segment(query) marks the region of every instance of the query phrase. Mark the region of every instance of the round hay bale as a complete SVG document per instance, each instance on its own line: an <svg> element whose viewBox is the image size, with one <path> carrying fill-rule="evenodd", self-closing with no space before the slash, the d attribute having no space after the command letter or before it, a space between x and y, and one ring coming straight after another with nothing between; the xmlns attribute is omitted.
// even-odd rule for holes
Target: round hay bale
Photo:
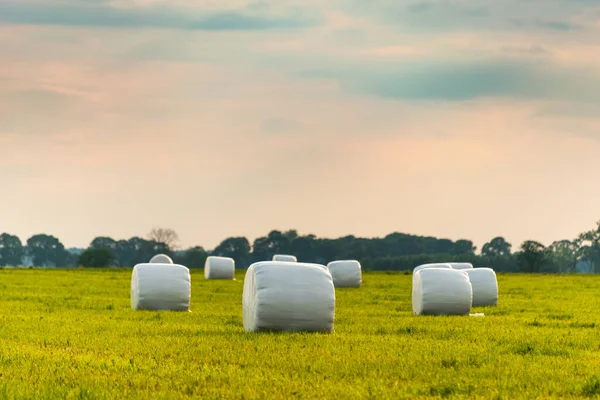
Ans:
<svg viewBox="0 0 600 400"><path fill-rule="evenodd" d="M332 277L335 288L359 288L362 282L361 265L357 260L339 260L328 263L327 267Z"/></svg>
<svg viewBox="0 0 600 400"><path fill-rule="evenodd" d="M276 254L272 257L272 261L285 262L297 262L297 258L295 256L291 255L288 255Z"/></svg>
<svg viewBox="0 0 600 400"><path fill-rule="evenodd" d="M173 264L173 263L172 259L168 256L164 254L158 254L154 256L153 256L149 262L149 263L168 264Z"/></svg>
<svg viewBox="0 0 600 400"><path fill-rule="evenodd" d="M413 276L412 297L412 305L414 314L420 315L424 314L437 315L469 315L472 304L472 287L468 276L465 272L446 268L427 268L419 271Z"/></svg>
<svg viewBox="0 0 600 400"><path fill-rule="evenodd" d="M334 323L335 311L335 291L331 275L325 266L316 264L265 261L252 264L247 270L244 281L242 308L244 328L246 332L271 331L299 331L332 332Z"/></svg>
<svg viewBox="0 0 600 400"><path fill-rule="evenodd" d="M473 269L473 265L470 263L459 263L451 262L453 263L448 263L453 269L460 270Z"/></svg>
<svg viewBox="0 0 600 400"><path fill-rule="evenodd" d="M492 268L475 268L473 269L465 269L464 271L468 276L471 282L473 295L472 306L496 306L498 302L498 286L496 274Z"/></svg>
<svg viewBox="0 0 600 400"><path fill-rule="evenodd" d="M159 310L182 311L189 311L191 291L191 279L189 269L184 266L176 264L169 264L145 263L134 266L132 274L130 298L131 298L131 305L134 310Z"/></svg>
<svg viewBox="0 0 600 400"><path fill-rule="evenodd" d="M212 256L208 256L205 262L204 271L205 279L212 280L220 279L225 280L233 280L235 273L235 262L233 258L226 257Z"/></svg>

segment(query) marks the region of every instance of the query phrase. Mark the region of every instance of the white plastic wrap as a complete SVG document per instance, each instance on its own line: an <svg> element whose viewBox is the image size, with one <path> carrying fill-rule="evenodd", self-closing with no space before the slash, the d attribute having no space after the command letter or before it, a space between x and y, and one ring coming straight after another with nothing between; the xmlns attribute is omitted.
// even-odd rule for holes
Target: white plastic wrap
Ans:
<svg viewBox="0 0 600 400"><path fill-rule="evenodd" d="M218 279L233 280L235 273L235 262L233 258L214 256L210 256L206 258L204 270L205 279Z"/></svg>
<svg viewBox="0 0 600 400"><path fill-rule="evenodd" d="M287 262L297 262L297 258L295 256L291 255L288 255L276 254L272 257L272 261Z"/></svg>
<svg viewBox="0 0 600 400"><path fill-rule="evenodd" d="M452 267L447 263L431 263L429 264L423 264L418 266L414 268L413 273L414 274L420 270L423 269L434 268L438 268L451 269Z"/></svg>
<svg viewBox="0 0 600 400"><path fill-rule="evenodd" d="M328 263L327 267L332 277L335 288L359 288L362 282L361 265L357 260L339 260Z"/></svg>
<svg viewBox="0 0 600 400"><path fill-rule="evenodd" d="M307 331L332 332L334 324L335 310L335 291L331 275L323 265L306 263L297 263L293 264L284 262L265 261L252 264L248 269L245 276L243 292L243 320L245 330L249 332L266 331Z"/></svg>
<svg viewBox="0 0 600 400"><path fill-rule="evenodd" d="M167 264L173 264L173 263L172 259L168 256L164 254L158 254L151 258L152 259L148 262L150 263Z"/></svg>
<svg viewBox="0 0 600 400"><path fill-rule="evenodd" d="M442 268L426 268L419 271L413 275L412 300L413 312L418 315L424 314L441 315L469 315L472 304L472 288L468 275L464 271Z"/></svg>
<svg viewBox="0 0 600 400"><path fill-rule="evenodd" d="M472 286L473 296L472 306L496 306L498 302L498 287L496 273L490 268L476 268L472 269L467 269L463 270L468 274Z"/></svg>
<svg viewBox="0 0 600 400"><path fill-rule="evenodd" d="M473 265L470 263L462 263L450 262L452 263L448 263L453 269L460 270L473 269Z"/></svg>
<svg viewBox="0 0 600 400"><path fill-rule="evenodd" d="M176 264L157 264L145 263L143 264L138 264L133 268L131 283L131 291L130 295L132 308L136 310L156 310L189 311L190 306L191 286L191 279L189 269L184 266Z"/></svg>

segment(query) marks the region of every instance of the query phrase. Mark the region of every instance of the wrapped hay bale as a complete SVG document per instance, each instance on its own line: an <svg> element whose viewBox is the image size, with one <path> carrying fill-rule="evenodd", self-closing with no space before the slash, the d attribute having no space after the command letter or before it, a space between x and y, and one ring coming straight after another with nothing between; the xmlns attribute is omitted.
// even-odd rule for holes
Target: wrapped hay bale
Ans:
<svg viewBox="0 0 600 400"><path fill-rule="evenodd" d="M412 298L413 313L419 315L423 314L440 315L469 315L472 304L472 287L468 275L463 271L444 268L424 268L413 275Z"/></svg>
<svg viewBox="0 0 600 400"><path fill-rule="evenodd" d="M327 267L332 277L334 286L336 288L350 287L355 288L360 287L362 282L361 265L357 260L339 260L328 263Z"/></svg>
<svg viewBox="0 0 600 400"><path fill-rule="evenodd" d="M226 257L213 256L209 256L205 262L204 271L205 279L220 279L233 280L235 273L235 263L234 259Z"/></svg>
<svg viewBox="0 0 600 400"><path fill-rule="evenodd" d="M453 269L460 270L473 269L473 265L470 263L457 263L451 262L453 263L448 263Z"/></svg>
<svg viewBox="0 0 600 400"><path fill-rule="evenodd" d="M318 264L265 261L252 264L248 269L245 276L243 292L243 320L245 331L249 332L268 331L303 331L332 332L333 328L335 311L335 291L331 275L325 267Z"/></svg>
<svg viewBox="0 0 600 400"><path fill-rule="evenodd" d="M294 256L292 255L288 255L276 254L272 257L272 261L292 262L297 262L297 258Z"/></svg>
<svg viewBox="0 0 600 400"><path fill-rule="evenodd" d="M413 273L413 275L417 272L422 269L435 268L451 269L452 267L447 263L432 263L428 264L423 264L418 266L414 268Z"/></svg>
<svg viewBox="0 0 600 400"><path fill-rule="evenodd" d="M184 266L176 264L169 264L146 263L142 264L138 264L133 268L131 283L131 305L134 310L157 310L188 311L190 306L191 284L191 279L189 269Z"/></svg>
<svg viewBox="0 0 600 400"><path fill-rule="evenodd" d="M173 263L172 259L168 256L164 254L158 254L151 258L152 259L148 262L150 263L167 264L173 264Z"/></svg>
<svg viewBox="0 0 600 400"><path fill-rule="evenodd" d="M469 277L472 287L472 306L496 306L498 302L498 287L496 275L493 269L489 268L476 268L472 269L465 269L464 271Z"/></svg>

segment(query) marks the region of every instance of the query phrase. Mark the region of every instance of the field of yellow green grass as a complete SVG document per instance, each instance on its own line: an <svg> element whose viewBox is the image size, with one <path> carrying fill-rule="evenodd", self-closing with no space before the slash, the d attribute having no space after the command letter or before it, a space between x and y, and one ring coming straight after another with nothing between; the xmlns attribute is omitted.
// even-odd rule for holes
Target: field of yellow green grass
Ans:
<svg viewBox="0 0 600 400"><path fill-rule="evenodd" d="M477 398L507 398L592 397L600 395L600 277L565 275L499 275L500 300L497 308L475 308L473 312L485 312L485 317L437 317L413 316L411 310L411 276L400 273L364 272L362 289L336 289L336 317L334 334L244 333L241 304L244 271L238 271L236 281L205 281L202 270L192 271L192 312L156 312L131 310L129 296L131 269L78 270L0 269L0 398L20 399L205 398L273 398L334 399L357 398L392 399L412 397Z"/></svg>

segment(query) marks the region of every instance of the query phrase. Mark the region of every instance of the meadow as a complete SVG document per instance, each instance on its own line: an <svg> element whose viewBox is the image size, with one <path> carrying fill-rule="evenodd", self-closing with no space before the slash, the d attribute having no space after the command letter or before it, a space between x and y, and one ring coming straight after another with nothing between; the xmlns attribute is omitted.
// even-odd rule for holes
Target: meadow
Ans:
<svg viewBox="0 0 600 400"><path fill-rule="evenodd" d="M244 271L237 271L235 281L205 281L201 270L193 270L191 313L132 311L129 302L130 269L122 270L20 270L0 269L0 398L88 399L137 398L175 399L180 398L296 398L311 399L440 397L505 398L594 397L600 395L600 277L568 275L499 275L500 300L498 308L474 308L472 312L485 312L485 317L446 317L412 316L410 274L364 272L362 289L336 289L336 317L334 334L245 333L242 326L241 303Z"/></svg>

